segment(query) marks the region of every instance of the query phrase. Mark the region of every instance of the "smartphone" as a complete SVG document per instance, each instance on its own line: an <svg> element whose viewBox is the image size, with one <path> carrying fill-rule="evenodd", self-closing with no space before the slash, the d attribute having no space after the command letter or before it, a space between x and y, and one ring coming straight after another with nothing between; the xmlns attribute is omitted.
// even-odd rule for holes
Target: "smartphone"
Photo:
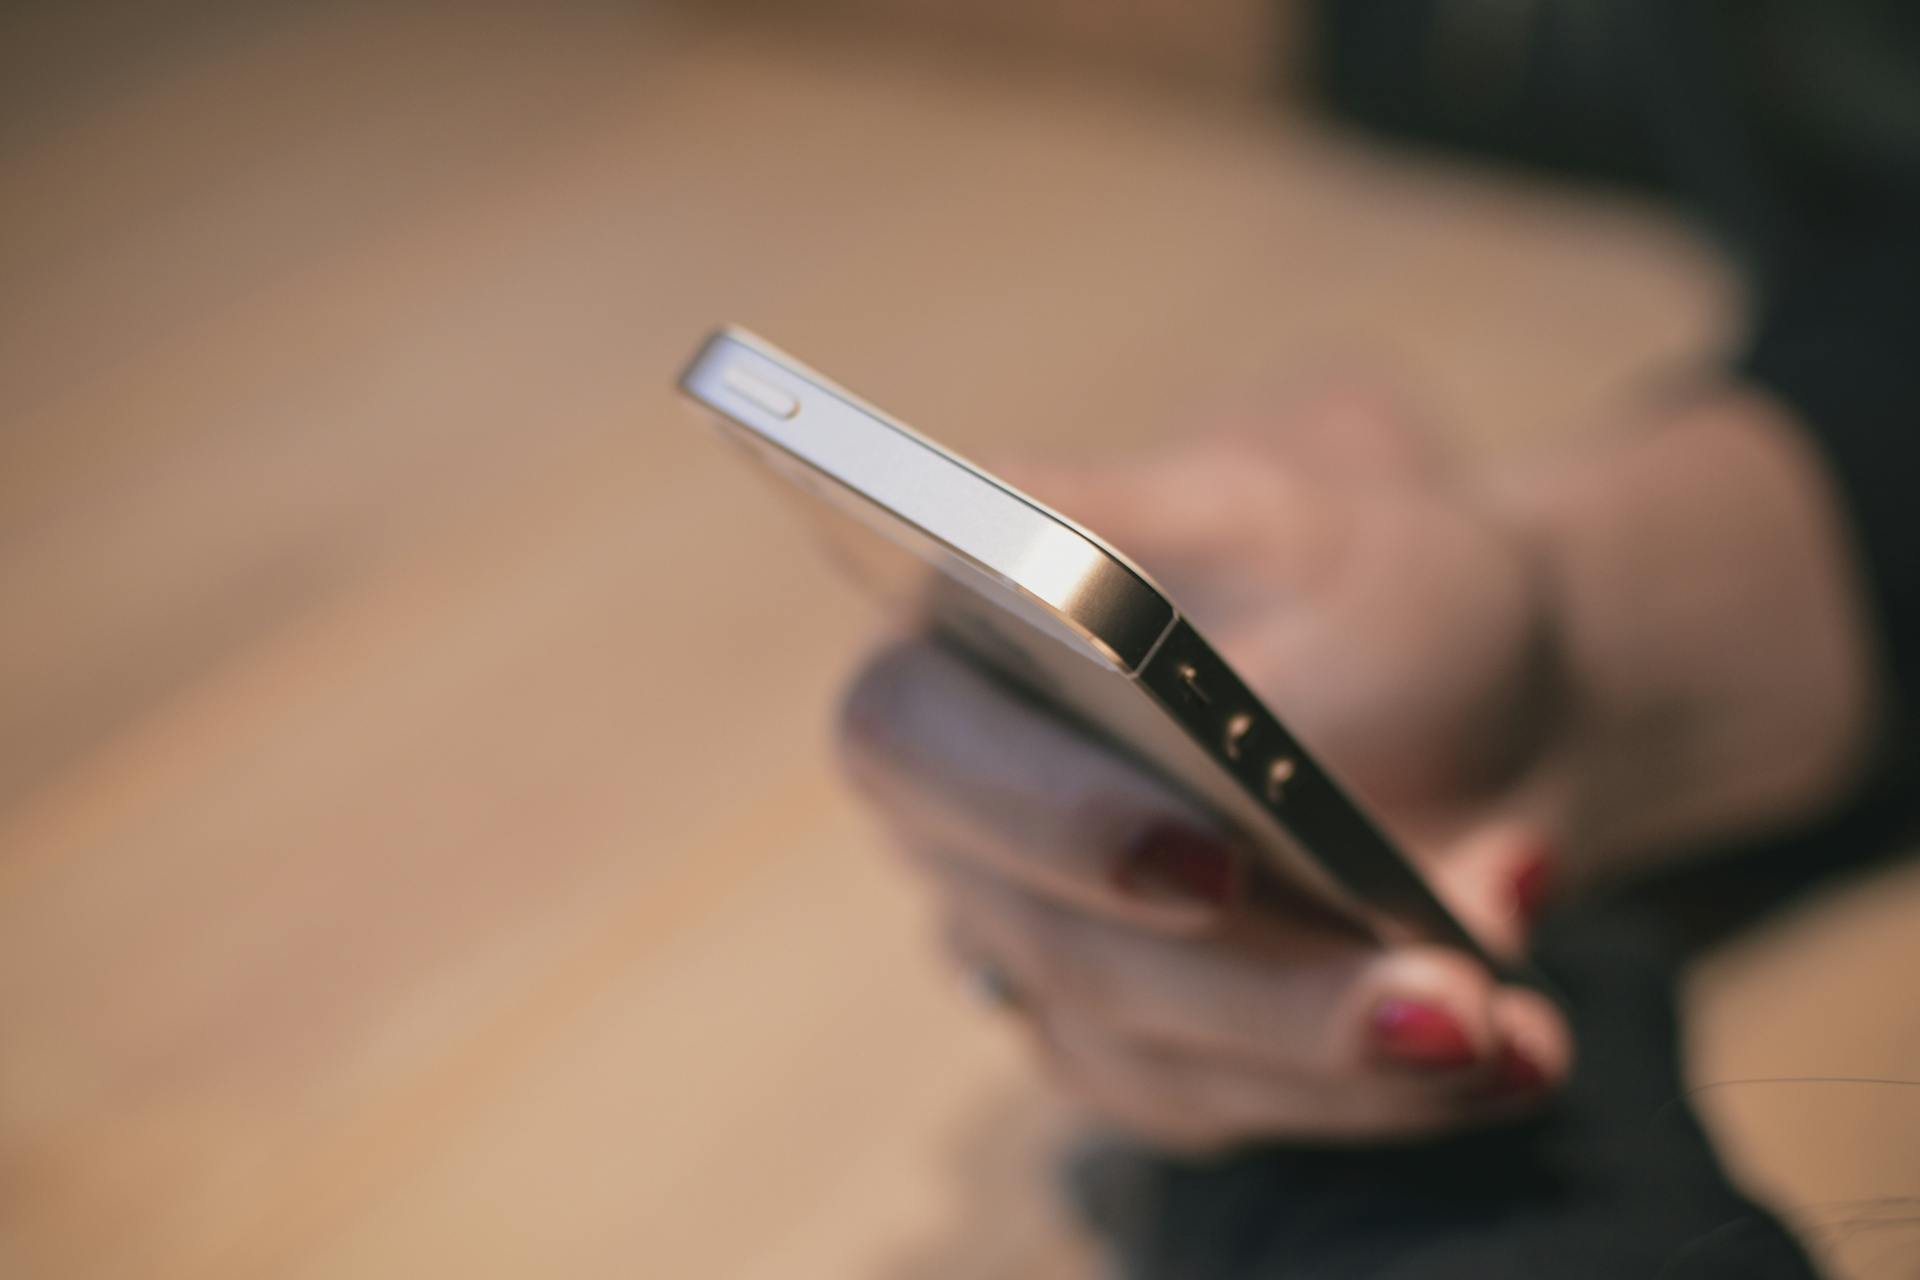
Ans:
<svg viewBox="0 0 1920 1280"><path fill-rule="evenodd" d="M1378 823L1255 695L1146 573L1099 536L895 420L749 332L729 327L710 335L681 374L680 390L716 416L724 432L795 495L832 556L887 605L1157 775L1209 811L1256 853L1268 886L1307 896L1385 942L1423 942L1465 950L1502 977L1535 985L1528 970L1494 958L1445 906Z"/></svg>

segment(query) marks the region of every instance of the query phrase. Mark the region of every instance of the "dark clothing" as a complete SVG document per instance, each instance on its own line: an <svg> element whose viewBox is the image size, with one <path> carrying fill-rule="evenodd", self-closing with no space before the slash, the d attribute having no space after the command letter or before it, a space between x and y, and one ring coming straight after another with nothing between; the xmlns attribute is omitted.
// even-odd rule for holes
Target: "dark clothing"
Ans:
<svg viewBox="0 0 1920 1280"><path fill-rule="evenodd" d="M1751 282L1751 328L1734 371L1792 406L1824 451L1850 512L1881 620L1898 699L1888 717L1884 771L1857 809L1802 839L1729 855L1610 899L1586 902L1545 920L1537 937L1541 965L1565 992L1581 1056L1574 1080L1548 1113L1524 1126L1393 1150L1270 1149L1196 1165L1114 1148L1085 1152L1073 1169L1076 1195L1133 1280L1311 1277L1315 1280L1474 1280L1813 1276L1807 1257L1778 1222L1730 1186L1686 1100L1673 995L1675 974L1691 953L1817 878L1870 859L1908 825L1906 730L1920 706L1920 75L1920 7L1903 0L1323 0L1316 6L1319 91L1336 116L1388 137L1583 178L1653 188L1677 199L1735 254Z"/></svg>

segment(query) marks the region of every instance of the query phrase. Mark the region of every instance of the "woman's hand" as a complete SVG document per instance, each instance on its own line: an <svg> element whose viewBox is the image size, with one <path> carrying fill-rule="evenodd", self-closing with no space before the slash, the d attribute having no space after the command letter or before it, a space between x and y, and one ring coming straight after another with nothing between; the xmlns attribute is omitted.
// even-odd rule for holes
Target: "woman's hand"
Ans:
<svg viewBox="0 0 1920 1280"><path fill-rule="evenodd" d="M849 772L939 895L962 960L1004 977L1055 1078L1109 1121L1169 1146L1208 1149L1253 1139L1392 1140L1497 1120L1536 1105L1566 1078L1572 1051L1562 1016L1536 992L1501 986L1469 958L1436 947L1382 947L1308 905L1249 900L1245 856L1233 836L1159 783L926 641L884 652L861 673L846 702L842 739ZM1229 433L1120 468L1020 471L1018 481L1141 561L1300 737L1380 810L1457 913L1497 949L1518 951L1554 860L1568 750L1549 621L1523 550L1450 481L1386 404L1348 394L1322 400L1266 439Z"/></svg>

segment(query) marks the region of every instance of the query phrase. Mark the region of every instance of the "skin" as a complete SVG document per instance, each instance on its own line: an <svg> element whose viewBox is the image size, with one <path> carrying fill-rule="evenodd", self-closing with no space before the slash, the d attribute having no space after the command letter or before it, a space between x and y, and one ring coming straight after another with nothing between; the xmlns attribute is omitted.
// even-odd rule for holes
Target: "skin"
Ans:
<svg viewBox="0 0 1920 1280"><path fill-rule="evenodd" d="M1495 949L1522 949L1545 869L1564 893L1677 856L1711 839L1809 817L1843 799L1870 749L1878 674L1844 525L1816 457L1773 407L1734 389L1651 408L1604 443L1483 474L1448 467L1401 407L1382 396L1343 389L1201 433L1159 455L1116 465L1011 467L1015 481L1105 536L1152 572L1264 698L1381 813L1456 912ZM960 961L1004 976L1042 1064L1063 1091L1105 1121L1169 1148L1208 1152L1256 1139L1389 1142L1498 1121L1539 1106L1566 1080L1576 1054L1563 1015L1537 993L1502 986L1467 958L1437 948L1378 945L1299 899L1195 894L1190 884L1131 875L1142 849L1172 833L1243 863L1232 835L1161 785L924 639L887 647L852 682L838 736L849 776L938 901ZM1457 1051L1408 1053L1388 1025L1411 1006L1449 1022Z"/></svg>

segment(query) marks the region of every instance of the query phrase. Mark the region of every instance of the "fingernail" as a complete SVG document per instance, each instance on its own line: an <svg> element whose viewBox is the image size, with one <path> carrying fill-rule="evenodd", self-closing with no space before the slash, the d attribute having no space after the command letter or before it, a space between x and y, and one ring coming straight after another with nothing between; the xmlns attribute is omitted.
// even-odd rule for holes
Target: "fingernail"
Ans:
<svg viewBox="0 0 1920 1280"><path fill-rule="evenodd" d="M1551 892L1553 868L1552 847L1543 841L1520 864L1511 881L1511 891L1514 911L1521 921L1529 927L1539 921Z"/></svg>
<svg viewBox="0 0 1920 1280"><path fill-rule="evenodd" d="M1493 1077L1489 1085L1489 1092L1498 1097L1509 1098L1541 1092L1548 1084L1546 1075L1533 1058L1517 1046L1508 1041L1500 1047Z"/></svg>
<svg viewBox="0 0 1920 1280"><path fill-rule="evenodd" d="M1437 1069L1465 1067L1475 1061L1478 1055L1460 1023L1452 1014L1439 1006L1419 1001L1391 998L1375 1006L1370 1020L1374 1047L1382 1055L1406 1064Z"/></svg>
<svg viewBox="0 0 1920 1280"><path fill-rule="evenodd" d="M1232 849L1213 835L1176 823L1158 823L1142 833L1113 872L1113 881L1120 890L1136 898L1170 900L1222 911L1237 902L1241 891L1240 864Z"/></svg>

